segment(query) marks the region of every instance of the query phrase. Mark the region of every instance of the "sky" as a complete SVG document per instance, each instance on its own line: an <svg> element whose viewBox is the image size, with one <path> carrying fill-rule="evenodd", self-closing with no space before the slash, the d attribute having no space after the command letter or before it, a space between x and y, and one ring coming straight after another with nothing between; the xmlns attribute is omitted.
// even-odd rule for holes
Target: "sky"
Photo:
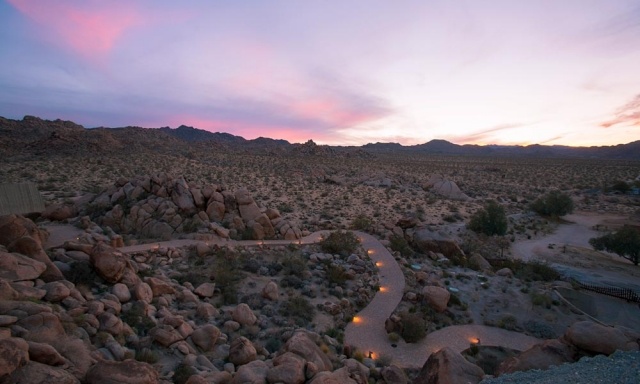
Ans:
<svg viewBox="0 0 640 384"><path fill-rule="evenodd" d="M534 144L582 146L623 144L640 139L640 2L636 0L441 0L339 0L227 0L177 1L157 0L0 0L0 116L19 120L25 115L70 120L88 127L176 127L182 125L234 134L250 139L262 136L300 142L310 139L322 144L359 145L374 142L397 142L407 145L442 139L461 144L529 145Z"/></svg>

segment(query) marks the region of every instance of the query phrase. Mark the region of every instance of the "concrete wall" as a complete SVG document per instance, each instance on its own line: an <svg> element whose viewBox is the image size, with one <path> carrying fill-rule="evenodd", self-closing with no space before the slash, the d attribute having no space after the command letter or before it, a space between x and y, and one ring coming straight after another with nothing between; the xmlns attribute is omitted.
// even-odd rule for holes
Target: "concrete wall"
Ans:
<svg viewBox="0 0 640 384"><path fill-rule="evenodd" d="M44 201L35 184L31 183L16 183L14 184L0 184L0 215L14 214L26 214L36 212L42 212L45 208Z"/></svg>

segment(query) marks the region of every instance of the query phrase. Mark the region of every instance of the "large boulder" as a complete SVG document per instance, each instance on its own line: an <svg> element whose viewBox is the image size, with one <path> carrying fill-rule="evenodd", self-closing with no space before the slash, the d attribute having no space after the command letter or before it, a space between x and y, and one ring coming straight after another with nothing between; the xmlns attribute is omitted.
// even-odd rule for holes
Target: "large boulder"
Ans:
<svg viewBox="0 0 640 384"><path fill-rule="evenodd" d="M221 331L215 326L211 324L207 324L195 330L190 336L194 344L199 347L202 351L207 352L213 350L217 341L221 334Z"/></svg>
<svg viewBox="0 0 640 384"><path fill-rule="evenodd" d="M433 353L424 364L418 376L413 383L416 384L432 384L436 383L441 384L473 384L478 383L482 380L484 373L481 368L467 361L462 355L447 347L445 347L437 352Z"/></svg>
<svg viewBox="0 0 640 384"><path fill-rule="evenodd" d="M10 214L11 215L0 216L0 245L9 246L14 241L25 236L33 237L42 247L48 238L48 232L44 230L40 230L34 222L20 215Z"/></svg>
<svg viewBox="0 0 640 384"><path fill-rule="evenodd" d="M300 356L286 351L285 353L276 357L273 361L273 368L269 369L267 376L268 383L298 384L301 384L305 382L305 367L306 361Z"/></svg>
<svg viewBox="0 0 640 384"><path fill-rule="evenodd" d="M261 215L261 211L250 194L248 190L244 189L240 189L235 192L235 199L238 205L238 208L240 212L241 218L246 222L254 220Z"/></svg>
<svg viewBox="0 0 640 384"><path fill-rule="evenodd" d="M58 317L52 313L47 312L43 312L23 318L16 324L27 330L23 337L28 340L39 342L52 342L56 340L59 340L66 335L64 328Z"/></svg>
<svg viewBox="0 0 640 384"><path fill-rule="evenodd" d="M293 336L288 340L283 348L283 352L291 352L300 356L305 360L314 364L318 369L318 371L331 371L333 367L331 362L327 355L307 336L306 332L299 331L293 334Z"/></svg>
<svg viewBox="0 0 640 384"><path fill-rule="evenodd" d="M408 379L406 375L402 369L395 365L389 365L391 366L384 367L381 371L381 375L387 384L408 384Z"/></svg>
<svg viewBox="0 0 640 384"><path fill-rule="evenodd" d="M572 324L564 335L564 339L578 348L592 353L609 355L617 350L622 350L626 351L639 349L638 338L633 338L634 335L625 334L623 330L598 324L590 321L581 321Z"/></svg>
<svg viewBox="0 0 640 384"><path fill-rule="evenodd" d="M58 366L63 365L67 363L66 359L58 352L55 348L48 344L35 342L28 342L29 354L30 360L45 364L52 366Z"/></svg>
<svg viewBox="0 0 640 384"><path fill-rule="evenodd" d="M467 195L462 192L456 183L443 177L443 176L435 174L431 176L429 180L425 184L423 188L426 190L430 190L437 194L450 199L466 201L470 199Z"/></svg>
<svg viewBox="0 0 640 384"><path fill-rule="evenodd" d="M265 362L259 360L255 360L250 362L239 367L232 380L230 384L266 384L266 378L269 368Z"/></svg>
<svg viewBox="0 0 640 384"><path fill-rule="evenodd" d="M61 367L59 368L34 361L29 361L28 363L14 371L10 376L12 384L28 384L41 383L64 384L80 384L80 381L70 372Z"/></svg>
<svg viewBox="0 0 640 384"><path fill-rule="evenodd" d="M525 371L533 369L545 370L552 366L560 365L564 363L576 361L577 355L577 350L573 347L557 339L552 339L533 346L529 349L515 356L508 358L501 363L497 370L497 375L519 371Z"/></svg>
<svg viewBox="0 0 640 384"><path fill-rule="evenodd" d="M196 213L196 206L194 201L193 196L189 189L189 187L184 178L179 178L174 181L172 188L171 194L171 198L174 204L183 212L188 214L192 214Z"/></svg>
<svg viewBox="0 0 640 384"><path fill-rule="evenodd" d="M454 239L443 233L433 231L427 228L418 228L413 235L413 246L419 251L425 254L430 252L441 253L448 258L456 262L462 263L466 261L466 256Z"/></svg>
<svg viewBox="0 0 640 384"><path fill-rule="evenodd" d="M423 294L424 298L430 306L434 308L437 312L444 312L447 308L448 302L451 295L449 291L443 288L435 286L426 286L423 290Z"/></svg>
<svg viewBox="0 0 640 384"><path fill-rule="evenodd" d="M46 267L45 271L41 274L40 278L47 282L62 280L64 280L64 276L59 269L50 259L40 244L33 238L29 236L25 236L15 240L9 247L10 251L22 254L40 262L44 263Z"/></svg>
<svg viewBox="0 0 640 384"><path fill-rule="evenodd" d="M279 292L277 283L273 281L270 281L263 287L262 292L262 297L263 297L272 301L274 301L278 300L279 296Z"/></svg>
<svg viewBox="0 0 640 384"><path fill-rule="evenodd" d="M28 346L27 342L20 338L8 338L0 340L0 377L10 374L18 368L29 361Z"/></svg>
<svg viewBox="0 0 640 384"><path fill-rule="evenodd" d="M251 341L246 338L242 336L233 340L230 346L229 351L229 356L228 358L230 362L237 366L243 365L257 359L257 352L254 346Z"/></svg>
<svg viewBox="0 0 640 384"><path fill-rule="evenodd" d="M131 359L120 362L112 361L100 361L91 367L87 373L85 380L86 384L153 384L158 383L158 374L150 364L136 361Z"/></svg>
<svg viewBox="0 0 640 384"><path fill-rule="evenodd" d="M62 221L73 217L77 215L77 213L74 207L69 205L57 204L51 204L43 211L42 216L47 219L54 221Z"/></svg>
<svg viewBox="0 0 640 384"><path fill-rule="evenodd" d="M151 277L145 277L145 281L150 287L153 293L154 297L160 296L166 294L174 294L175 290L169 283L159 278Z"/></svg>
<svg viewBox="0 0 640 384"><path fill-rule="evenodd" d="M103 243L99 243L92 248L90 255L90 261L99 276L103 278L106 281L113 284L119 282L122 278L128 265L128 257L115 249Z"/></svg>
<svg viewBox="0 0 640 384"><path fill-rule="evenodd" d="M473 253L469 258L469 267L477 271L491 271L492 269L491 265L490 264L483 256L478 253Z"/></svg>
<svg viewBox="0 0 640 384"><path fill-rule="evenodd" d="M256 316L248 305L244 303L240 303L233 311L232 316L233 320L237 322L242 325L246 326L253 325L257 320Z"/></svg>
<svg viewBox="0 0 640 384"><path fill-rule="evenodd" d="M23 255L16 253L9 253L0 251L0 278L13 282L16 281L33 280L38 278L46 269L46 265L43 263Z"/></svg>

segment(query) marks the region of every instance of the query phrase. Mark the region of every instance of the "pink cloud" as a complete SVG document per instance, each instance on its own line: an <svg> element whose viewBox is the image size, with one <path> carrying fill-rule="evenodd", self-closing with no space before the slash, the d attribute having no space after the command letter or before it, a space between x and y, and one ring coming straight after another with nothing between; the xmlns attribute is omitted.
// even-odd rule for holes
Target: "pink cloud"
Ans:
<svg viewBox="0 0 640 384"><path fill-rule="evenodd" d="M110 2L85 1L79 2L74 2L27 0L7 0L10 4L20 12L53 33L57 42L86 58L100 58L110 53L118 41L127 30L144 22L144 16L128 2L118 2L117 6Z"/></svg>
<svg viewBox="0 0 640 384"><path fill-rule="evenodd" d="M636 95L632 100L623 106L618 109L615 114L615 117L611 119L600 124L601 127L608 128L620 124L631 126L640 126L640 95Z"/></svg>
<svg viewBox="0 0 640 384"><path fill-rule="evenodd" d="M389 112L385 109L379 108L373 108L366 106L353 105L348 102L343 102L337 98L333 99L329 97L319 97L321 98L303 100L295 102L287 107L298 117L311 120L321 121L334 128L343 128L355 126L359 124L375 120L384 116Z"/></svg>

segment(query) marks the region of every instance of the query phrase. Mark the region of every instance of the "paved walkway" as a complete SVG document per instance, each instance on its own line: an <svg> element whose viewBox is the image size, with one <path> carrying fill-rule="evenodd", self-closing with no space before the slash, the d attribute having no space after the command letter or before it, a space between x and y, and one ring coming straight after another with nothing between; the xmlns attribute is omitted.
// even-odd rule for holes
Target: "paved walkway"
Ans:
<svg viewBox="0 0 640 384"><path fill-rule="evenodd" d="M348 324L345 330L345 343L365 353L372 352L374 358L384 355L391 357L395 364L404 368L421 368L431 354L446 346L460 352L468 348L471 342L480 339L482 346L501 346L517 350L526 350L541 340L532 337L498 328L479 325L460 325L447 327L431 333L419 343L409 344L399 340L394 348L388 338L384 325L386 320L393 312L403 297L405 285L404 274L393 256L374 236L360 232L354 232L359 238L363 247L368 253L373 262L378 266L380 289L369 304L354 317L354 321ZM141 252L161 247L183 247L200 243L242 246L270 246L296 244L311 244L320 241L323 235L327 235L331 231L318 231L298 240L205 241L197 240L174 240L129 246L120 248L120 252L127 253Z"/></svg>

